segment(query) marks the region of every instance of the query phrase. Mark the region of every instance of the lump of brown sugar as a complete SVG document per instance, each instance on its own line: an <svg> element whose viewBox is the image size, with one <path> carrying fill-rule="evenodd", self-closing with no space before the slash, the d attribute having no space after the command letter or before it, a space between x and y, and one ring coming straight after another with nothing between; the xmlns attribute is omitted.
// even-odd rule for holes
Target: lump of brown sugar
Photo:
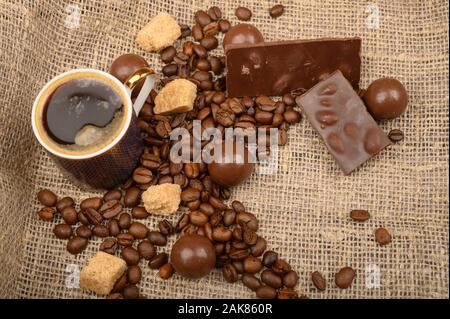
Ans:
<svg viewBox="0 0 450 319"><path fill-rule="evenodd" d="M147 51L158 51L167 47L171 45L180 37L181 33L181 29L177 22L167 13L160 13L151 19L152 20L141 29L137 34L136 41L141 47Z"/></svg>

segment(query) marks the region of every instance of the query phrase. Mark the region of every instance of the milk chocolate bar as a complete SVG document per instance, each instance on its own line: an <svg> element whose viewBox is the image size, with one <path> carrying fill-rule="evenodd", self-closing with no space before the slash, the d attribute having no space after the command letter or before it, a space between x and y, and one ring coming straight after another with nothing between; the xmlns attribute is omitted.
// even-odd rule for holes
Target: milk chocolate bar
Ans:
<svg viewBox="0 0 450 319"><path fill-rule="evenodd" d="M354 89L358 89L360 77L360 70L361 60L360 56L361 38L348 38L346 39L325 39L290 41L269 42L254 44L231 44L226 47L227 91L229 97L270 95L280 95L294 91L304 92L339 69L350 82Z"/></svg>
<svg viewBox="0 0 450 319"><path fill-rule="evenodd" d="M304 113L313 127L323 140L328 150L334 157L337 163L345 173L347 175L369 159L378 153L391 143L387 136L381 129L367 111L363 102L354 90L352 86L343 75L341 71L338 70L329 77L316 85L306 93L300 97L300 104Z"/></svg>

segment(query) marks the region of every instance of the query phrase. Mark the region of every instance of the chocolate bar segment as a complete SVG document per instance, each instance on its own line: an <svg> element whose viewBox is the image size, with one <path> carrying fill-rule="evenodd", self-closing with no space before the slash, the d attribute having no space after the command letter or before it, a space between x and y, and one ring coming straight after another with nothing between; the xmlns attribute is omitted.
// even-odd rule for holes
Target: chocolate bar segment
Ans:
<svg viewBox="0 0 450 319"><path fill-rule="evenodd" d="M319 82L327 77L336 70L340 70L350 82L355 90L359 87L361 60L360 56L361 38L349 38L347 39L325 39L290 41L269 42L254 44L231 44L226 46L227 90L229 97L268 95L266 96L280 95L294 91L305 92Z"/></svg>
<svg viewBox="0 0 450 319"><path fill-rule="evenodd" d="M391 143L387 136L377 124L367 111L363 102L354 90L352 86L343 75L341 71L337 71L329 77L316 85L306 93L300 97L301 108L313 127L321 137L329 151L334 157L336 161L346 175L354 170L369 159L375 155Z"/></svg>

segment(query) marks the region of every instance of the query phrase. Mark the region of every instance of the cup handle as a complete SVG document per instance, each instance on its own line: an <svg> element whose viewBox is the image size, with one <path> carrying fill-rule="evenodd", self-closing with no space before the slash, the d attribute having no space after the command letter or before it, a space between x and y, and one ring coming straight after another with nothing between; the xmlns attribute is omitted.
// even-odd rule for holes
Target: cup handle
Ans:
<svg viewBox="0 0 450 319"><path fill-rule="evenodd" d="M130 76L124 83L130 96L133 90L141 79L145 78L145 80L141 90L138 95L133 105L133 109L138 117L140 111L152 89L153 89L156 83L156 77L155 73L151 68L147 67L143 67Z"/></svg>

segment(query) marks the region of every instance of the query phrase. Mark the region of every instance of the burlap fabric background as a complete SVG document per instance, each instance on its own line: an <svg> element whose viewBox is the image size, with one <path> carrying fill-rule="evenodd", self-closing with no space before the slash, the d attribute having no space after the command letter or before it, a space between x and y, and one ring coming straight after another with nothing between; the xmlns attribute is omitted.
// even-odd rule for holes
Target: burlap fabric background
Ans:
<svg viewBox="0 0 450 319"><path fill-rule="evenodd" d="M298 291L314 298L414 298L448 297L448 132L448 1L376 1L380 11L379 29L369 29L366 23L368 2L344 0L283 1L287 12L277 20L270 19L267 10L276 1L243 1L253 12L252 22L261 30L267 40L277 40L360 36L363 40L362 88L381 76L395 76L405 84L410 94L409 108L401 118L381 124L383 129L400 128L405 132L406 140L391 147L348 177L343 175L306 120L289 130L289 143L280 151L280 165L276 175L261 175L256 172L249 181L233 190L232 198L240 199L261 219L261 231L270 244L300 272ZM35 213L39 207L35 195L36 190L46 186L61 195L70 195L78 200L93 195L74 186L63 177L33 137L30 122L31 105L38 91L50 78L63 71L79 67L107 68L116 56L128 52L143 54L159 72L159 56L141 51L134 42L136 31L156 13L166 10L181 23L192 24L194 11L215 4L222 8L226 17L235 23L234 11L237 2L164 0L79 1L33 0L28 1L0 0L0 262L0 297L58 297L96 297L81 290L65 288L66 267L71 264L81 265L97 251L100 240L91 241L87 250L76 258L65 251L65 241L55 239L52 233L54 223L39 221ZM226 284L218 271L199 281L189 281L176 276L167 281L160 280L155 271L143 267L144 273L141 289L144 295L153 298L191 298L254 297L242 284ZM357 270L357 276L351 289L341 290L334 286L334 273L348 264ZM382 248L374 242L373 230L380 225L388 228L393 236L392 244ZM320 270L327 277L329 289L319 294L310 283L310 272ZM372 264L380 268L382 286L371 289L366 286L366 271ZM348 213L353 208L369 209L373 217L363 225L349 221ZM81 14L79 29L66 27L68 4L77 4ZM158 219L151 217L145 223L154 228Z"/></svg>

